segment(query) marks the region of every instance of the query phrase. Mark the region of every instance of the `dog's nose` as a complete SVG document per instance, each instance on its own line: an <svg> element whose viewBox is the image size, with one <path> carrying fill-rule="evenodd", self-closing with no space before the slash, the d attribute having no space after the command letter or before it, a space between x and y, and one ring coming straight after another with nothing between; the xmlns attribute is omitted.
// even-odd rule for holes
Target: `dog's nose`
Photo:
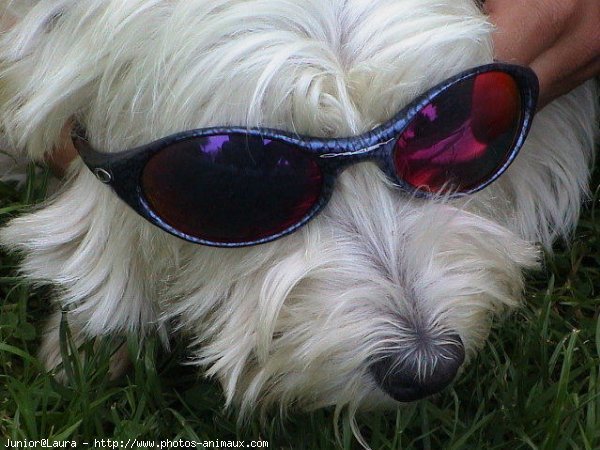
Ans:
<svg viewBox="0 0 600 450"><path fill-rule="evenodd" d="M425 338L416 343L416 348L401 351L386 353L376 359L370 367L372 375L381 389L399 402L409 402L418 400L441 391L451 383L465 359L465 351L461 338L455 333L445 333L433 339Z"/></svg>

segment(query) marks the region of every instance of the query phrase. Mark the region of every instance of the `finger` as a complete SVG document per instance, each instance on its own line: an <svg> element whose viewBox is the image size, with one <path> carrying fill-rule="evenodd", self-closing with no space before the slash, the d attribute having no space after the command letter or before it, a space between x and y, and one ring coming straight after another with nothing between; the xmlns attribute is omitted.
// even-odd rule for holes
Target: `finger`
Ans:
<svg viewBox="0 0 600 450"><path fill-rule="evenodd" d="M579 69L574 73L566 73L562 78L558 79L548 80L549 74L553 73L553 64L551 58L544 62L534 63L532 67L540 79L540 98L538 104L539 110L555 99L569 92L588 80L600 75L600 60L596 60Z"/></svg>
<svg viewBox="0 0 600 450"><path fill-rule="evenodd" d="M547 94L547 98L541 98L542 102L547 102L567 92L587 80L599 74L600 60L600 34L597 30L597 23L593 16L600 17L600 2L598 6L587 10L588 15L582 14L568 22L570 32L564 34L554 46L546 51L531 63L531 67L537 74L540 80L540 91Z"/></svg>
<svg viewBox="0 0 600 450"><path fill-rule="evenodd" d="M564 2L556 0L487 0L484 7L496 29L494 36L495 57L500 60L526 65L530 64L539 55L554 45L563 33L565 29L565 24L571 12L565 10Z"/></svg>

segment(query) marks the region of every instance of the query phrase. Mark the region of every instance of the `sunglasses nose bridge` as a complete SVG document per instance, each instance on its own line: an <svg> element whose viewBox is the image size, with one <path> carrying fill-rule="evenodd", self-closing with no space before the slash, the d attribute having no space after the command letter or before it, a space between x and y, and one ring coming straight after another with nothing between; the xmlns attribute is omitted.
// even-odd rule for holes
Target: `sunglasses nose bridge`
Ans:
<svg viewBox="0 0 600 450"><path fill-rule="evenodd" d="M364 162L372 162L377 164L384 172L388 172L390 164L390 155L392 155L397 139L392 137L370 147L368 151L358 157L353 163Z"/></svg>
<svg viewBox="0 0 600 450"><path fill-rule="evenodd" d="M334 161L341 166L351 165L360 162L380 159L382 155L388 155L395 144L395 138L391 138L356 150L346 150L335 152L327 153L319 155L319 159Z"/></svg>
<svg viewBox="0 0 600 450"><path fill-rule="evenodd" d="M379 166L385 173L394 172L390 167L390 156L392 153L397 139L393 137L388 139L358 150L323 154L319 157L321 166L327 172L335 178L347 169L359 163L372 162Z"/></svg>

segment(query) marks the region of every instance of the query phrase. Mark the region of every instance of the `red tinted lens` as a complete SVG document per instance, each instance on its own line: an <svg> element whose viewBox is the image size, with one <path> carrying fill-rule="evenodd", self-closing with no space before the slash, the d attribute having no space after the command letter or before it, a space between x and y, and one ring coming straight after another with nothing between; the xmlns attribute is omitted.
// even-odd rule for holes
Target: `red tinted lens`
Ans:
<svg viewBox="0 0 600 450"><path fill-rule="evenodd" d="M186 234L203 240L221 243L239 243L255 241L276 235L301 221L319 201L323 184L323 175L317 164L306 154L293 146L279 141L240 134L229 134L190 139L170 146L153 156L145 167L142 176L143 189L150 206L159 217L174 228Z"/></svg>
<svg viewBox="0 0 600 450"><path fill-rule="evenodd" d="M521 128L521 95L516 82L512 76L503 72L487 72L459 82L436 97L418 113L397 141L394 158L398 176L414 187L431 192L439 192L445 189L460 192L472 190L486 183L506 164Z"/></svg>

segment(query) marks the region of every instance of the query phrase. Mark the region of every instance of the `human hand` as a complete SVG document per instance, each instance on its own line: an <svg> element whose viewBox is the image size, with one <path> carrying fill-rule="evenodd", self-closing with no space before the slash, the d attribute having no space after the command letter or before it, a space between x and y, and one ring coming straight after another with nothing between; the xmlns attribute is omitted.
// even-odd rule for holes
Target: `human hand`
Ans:
<svg viewBox="0 0 600 450"><path fill-rule="evenodd" d="M498 60L530 66L538 75L540 82L540 108L556 98L568 92L585 81L600 74L600 0L485 0L484 8L492 21L498 28L494 34L495 56Z"/></svg>

